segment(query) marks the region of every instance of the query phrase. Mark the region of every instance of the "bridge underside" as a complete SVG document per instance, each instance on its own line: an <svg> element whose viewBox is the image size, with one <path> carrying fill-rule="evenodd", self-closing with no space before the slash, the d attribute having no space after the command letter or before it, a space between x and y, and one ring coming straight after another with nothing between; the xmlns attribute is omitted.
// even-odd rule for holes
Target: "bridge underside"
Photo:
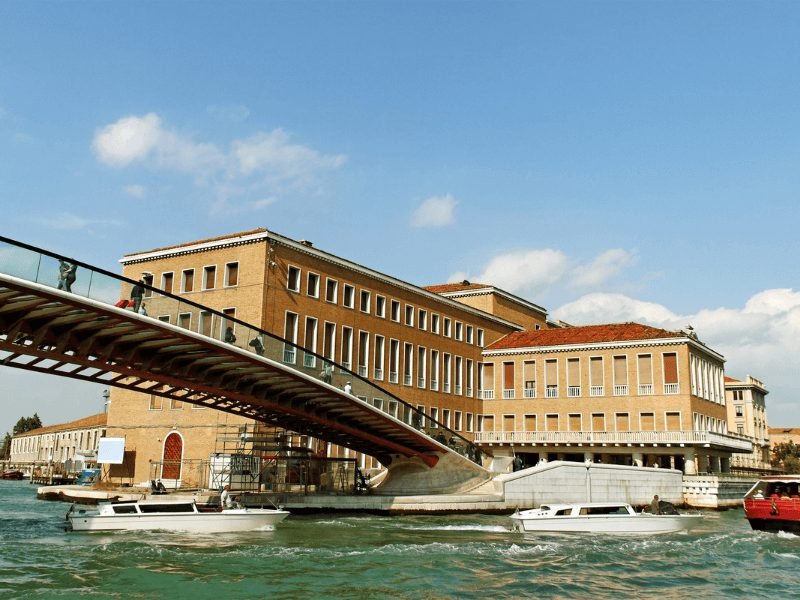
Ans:
<svg viewBox="0 0 800 600"><path fill-rule="evenodd" d="M387 466L394 458L418 459L431 468L448 449L416 430L353 396L282 364L190 331L99 302L5 275L0 275L0 365L92 382L160 396L224 411L311 436L375 457Z"/></svg>

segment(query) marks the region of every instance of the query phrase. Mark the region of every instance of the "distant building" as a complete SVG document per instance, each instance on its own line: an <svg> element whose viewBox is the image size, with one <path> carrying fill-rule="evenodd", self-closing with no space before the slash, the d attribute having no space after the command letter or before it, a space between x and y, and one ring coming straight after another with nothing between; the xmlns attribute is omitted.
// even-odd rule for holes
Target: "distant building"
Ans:
<svg viewBox="0 0 800 600"><path fill-rule="evenodd" d="M105 437L107 414L101 413L70 422L36 429L12 437L9 463L18 464L71 464L77 469L96 465L97 454L100 438Z"/></svg>
<svg viewBox="0 0 800 600"><path fill-rule="evenodd" d="M698 340L692 330L675 332L632 323L513 332L485 348L479 372L479 395L483 402L483 414L479 417L475 443L491 449L496 459L503 454L522 467L553 459L678 468L687 473L729 471L734 452L752 453L752 443L742 435L729 434L723 379L724 357Z"/></svg>
<svg viewBox="0 0 800 600"><path fill-rule="evenodd" d="M762 471L770 469L770 440L765 399L768 392L762 382L748 375L744 382L730 377L725 377L725 391L727 403L729 429L750 439L753 444L753 451L751 455L739 454L733 456L732 467L736 469Z"/></svg>
<svg viewBox="0 0 800 600"><path fill-rule="evenodd" d="M770 447L773 448L782 443L792 442L797 445L800 445L800 428L769 427L768 430L770 442Z"/></svg>

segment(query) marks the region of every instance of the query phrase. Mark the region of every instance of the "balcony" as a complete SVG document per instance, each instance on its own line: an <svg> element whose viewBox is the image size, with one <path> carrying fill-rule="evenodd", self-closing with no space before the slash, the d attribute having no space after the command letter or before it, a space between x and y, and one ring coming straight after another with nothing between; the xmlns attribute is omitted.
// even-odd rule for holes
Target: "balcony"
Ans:
<svg viewBox="0 0 800 600"><path fill-rule="evenodd" d="M604 396L604 386L590 386L590 396L593 397L600 397Z"/></svg>
<svg viewBox="0 0 800 600"><path fill-rule="evenodd" d="M503 389L503 399L514 399L515 397L515 393L514 389Z"/></svg>
<svg viewBox="0 0 800 600"><path fill-rule="evenodd" d="M549 385L547 386L546 387L546 398L557 398L558 396L558 386L553 386Z"/></svg>
<svg viewBox="0 0 800 600"><path fill-rule="evenodd" d="M489 400L493 400L494 398L494 390L479 390L478 395L479 399Z"/></svg>
<svg viewBox="0 0 800 600"><path fill-rule="evenodd" d="M624 396L628 395L628 385L626 384L624 385L614 385L613 394L615 396Z"/></svg>
<svg viewBox="0 0 800 600"><path fill-rule="evenodd" d="M664 394L679 394L680 392L679 383L668 383L664 385Z"/></svg>
<svg viewBox="0 0 800 600"><path fill-rule="evenodd" d="M524 398L536 398L536 389L534 388L525 388L524 391Z"/></svg>
<svg viewBox="0 0 800 600"><path fill-rule="evenodd" d="M513 431L511 432L475 432L475 443L490 444L570 445L583 445L608 446L612 445L637 447L648 446L672 446L679 453L683 447L692 447L713 448L727 451L752 453L752 441L741 437L702 431L591 432L575 431Z"/></svg>
<svg viewBox="0 0 800 600"><path fill-rule="evenodd" d="M567 396L570 397L580 397L581 395L581 387L579 386L568 386L568 391Z"/></svg>

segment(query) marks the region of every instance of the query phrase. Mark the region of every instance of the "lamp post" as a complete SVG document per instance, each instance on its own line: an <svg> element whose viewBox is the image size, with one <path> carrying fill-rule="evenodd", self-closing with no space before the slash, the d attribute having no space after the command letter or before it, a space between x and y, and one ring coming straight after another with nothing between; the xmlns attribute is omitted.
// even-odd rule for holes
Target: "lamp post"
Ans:
<svg viewBox="0 0 800 600"><path fill-rule="evenodd" d="M108 413L108 407L111 403L110 398L110 392L108 388L107 388L103 390L102 395L104 399L104 413Z"/></svg>

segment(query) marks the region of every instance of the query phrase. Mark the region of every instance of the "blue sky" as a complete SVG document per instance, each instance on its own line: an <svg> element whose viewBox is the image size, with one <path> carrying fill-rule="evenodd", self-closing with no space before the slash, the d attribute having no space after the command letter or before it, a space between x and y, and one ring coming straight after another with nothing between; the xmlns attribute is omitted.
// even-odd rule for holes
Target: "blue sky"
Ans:
<svg viewBox="0 0 800 600"><path fill-rule="evenodd" d="M691 323L702 339L727 357L726 374L740 379L751 373L766 382L771 426L798 425L795 371L800 348L800 292L797 284L800 160L800 4L793 2L36 2L0 2L0 177L5 235L117 271L122 254L263 226L422 286L466 278L498 285L549 309L552 316L577 324L634 320L674 329ZM0 369L0 433L36 409L47 424L84 416L102 409L101 389Z"/></svg>

